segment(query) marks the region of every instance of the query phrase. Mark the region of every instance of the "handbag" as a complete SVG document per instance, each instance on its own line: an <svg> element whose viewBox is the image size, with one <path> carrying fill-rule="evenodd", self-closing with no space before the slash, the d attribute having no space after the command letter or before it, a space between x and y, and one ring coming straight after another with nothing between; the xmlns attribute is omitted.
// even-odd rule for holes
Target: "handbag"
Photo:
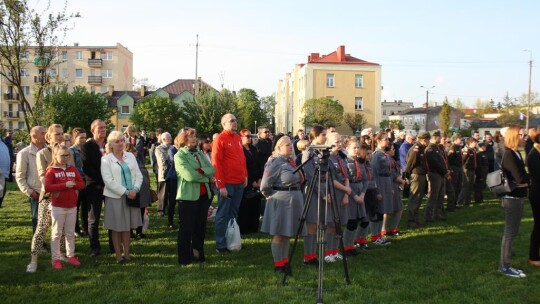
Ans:
<svg viewBox="0 0 540 304"><path fill-rule="evenodd" d="M244 191L244 198L247 199L254 199L262 196L261 192L257 189L252 189Z"/></svg>
<svg viewBox="0 0 540 304"><path fill-rule="evenodd" d="M500 169L487 174L486 183L492 193L498 196L503 196L511 192L512 190L510 183L504 173L502 166L502 159L499 165Z"/></svg>
<svg viewBox="0 0 540 304"><path fill-rule="evenodd" d="M151 198L151 202L155 202L158 201L158 195L156 191L152 189L150 189Z"/></svg>
<svg viewBox="0 0 540 304"><path fill-rule="evenodd" d="M130 207L140 208L141 204L140 203L140 193L138 192L137 191L136 196L134 199L130 199L126 194L126 204ZM120 166L122 174L122 176L126 185L127 185L127 181L122 167L119 162L118 165ZM128 189L128 191L131 190L133 189Z"/></svg>
<svg viewBox="0 0 540 304"><path fill-rule="evenodd" d="M240 230L235 218L231 218L228 225L225 236L227 245L227 249L231 251L239 251L241 248L241 239Z"/></svg>

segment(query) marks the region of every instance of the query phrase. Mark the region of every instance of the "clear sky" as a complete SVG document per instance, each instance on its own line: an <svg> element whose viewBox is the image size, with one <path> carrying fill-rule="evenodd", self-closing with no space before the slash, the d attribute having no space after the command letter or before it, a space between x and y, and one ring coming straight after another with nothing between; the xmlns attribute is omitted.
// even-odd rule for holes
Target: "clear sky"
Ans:
<svg viewBox="0 0 540 304"><path fill-rule="evenodd" d="M305 63L309 53L331 54L340 45L346 45L346 52L355 57L382 65L383 99L411 101L418 105L425 101L426 91L419 86L431 87L430 101L442 102L446 95L450 101L459 98L470 106L477 99L500 101L507 91L512 98L527 92L529 53L521 50L531 49L533 60L540 59L540 0L524 0L504 1L464 0L354 1L283 0L263 1L217 0L177 1L155 0L69 0L68 11L79 11L83 17L75 21L75 27L65 38L66 46L78 42L82 45L114 45L118 42L127 47L134 53L134 77L147 79L159 88L179 78L193 79L195 75L195 35L199 34L199 56L198 75L215 88L223 87L233 90L252 88L262 97L274 93L278 81L298 63ZM540 70L534 61L532 91L540 91ZM33 0L38 7L46 0Z"/></svg>

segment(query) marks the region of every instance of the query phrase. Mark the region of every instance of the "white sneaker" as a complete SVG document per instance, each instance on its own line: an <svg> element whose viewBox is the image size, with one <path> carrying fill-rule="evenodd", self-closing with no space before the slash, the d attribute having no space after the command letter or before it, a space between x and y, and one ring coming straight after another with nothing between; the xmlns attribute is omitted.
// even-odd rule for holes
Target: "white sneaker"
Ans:
<svg viewBox="0 0 540 304"><path fill-rule="evenodd" d="M339 260L343 260L343 256L339 253L334 254L333 256L336 261Z"/></svg>
<svg viewBox="0 0 540 304"><path fill-rule="evenodd" d="M383 238L379 238L373 242L374 244L386 246L384 245L390 245L391 243L391 242L386 240Z"/></svg>
<svg viewBox="0 0 540 304"><path fill-rule="evenodd" d="M331 263L336 262L336 260L334 256L335 255L327 255L329 256L325 256L324 261L325 259L325 262Z"/></svg>
<svg viewBox="0 0 540 304"><path fill-rule="evenodd" d="M26 272L31 273L35 273L37 270L37 263L30 263L27 265Z"/></svg>

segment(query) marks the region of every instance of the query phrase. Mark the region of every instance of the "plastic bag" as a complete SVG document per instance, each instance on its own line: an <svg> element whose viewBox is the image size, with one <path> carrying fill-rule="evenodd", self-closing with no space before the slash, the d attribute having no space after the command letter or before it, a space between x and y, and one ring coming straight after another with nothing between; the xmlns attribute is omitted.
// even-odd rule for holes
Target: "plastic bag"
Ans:
<svg viewBox="0 0 540 304"><path fill-rule="evenodd" d="M235 218L232 218L229 222L226 232L225 236L227 245L227 249L233 251L239 251L241 248L241 239L240 230Z"/></svg>

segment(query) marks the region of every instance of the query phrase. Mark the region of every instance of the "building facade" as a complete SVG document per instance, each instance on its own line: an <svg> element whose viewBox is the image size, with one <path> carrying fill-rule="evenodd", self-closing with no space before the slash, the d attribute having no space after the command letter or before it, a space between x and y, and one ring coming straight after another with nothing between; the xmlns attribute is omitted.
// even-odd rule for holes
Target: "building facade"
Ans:
<svg viewBox="0 0 540 304"><path fill-rule="evenodd" d="M23 58L23 66L21 70L22 89L31 106L34 106L34 86L38 83L46 82L52 85L66 85L70 91L77 86L86 87L90 92L105 93L116 90L120 91L131 91L133 84L133 53L118 42L115 46L80 46L76 44L58 48L58 52L45 60L53 60L50 65L45 71L40 63L40 59L35 56L32 49L27 50L21 57ZM5 79L0 79L0 86L2 91L0 103L0 110L2 114L2 121L6 129L26 129L20 101L20 95L15 86Z"/></svg>
<svg viewBox="0 0 540 304"><path fill-rule="evenodd" d="M382 121L386 120L390 120L390 116L394 115L398 115L404 111L411 108L414 108L414 103L412 102L403 102L402 100L398 100L390 101L384 100L381 104L381 112L382 110L381 119Z"/></svg>
<svg viewBox="0 0 540 304"><path fill-rule="evenodd" d="M295 132L299 129L309 129L310 126L304 126L303 121L304 115L302 108L306 100L317 98L328 97L341 103L344 108L344 113L362 113L367 121L366 127L376 127L381 119L381 68L379 64L362 60L345 53L345 46L339 46L335 52L321 56L316 52L308 56L307 63L295 65L291 73L287 73L283 79L279 80L276 93L276 109L275 113L276 131L285 133L289 131ZM337 130L345 134L351 133L350 129L343 123Z"/></svg>
<svg viewBox="0 0 540 304"><path fill-rule="evenodd" d="M400 113L389 116L389 119L394 120L400 120L403 124L405 133L417 134L418 132L440 130L440 118L439 116L443 106L436 106L434 107L410 108ZM462 112L452 107L451 107L450 118L450 129L456 130L460 128L460 122L464 116Z"/></svg>

